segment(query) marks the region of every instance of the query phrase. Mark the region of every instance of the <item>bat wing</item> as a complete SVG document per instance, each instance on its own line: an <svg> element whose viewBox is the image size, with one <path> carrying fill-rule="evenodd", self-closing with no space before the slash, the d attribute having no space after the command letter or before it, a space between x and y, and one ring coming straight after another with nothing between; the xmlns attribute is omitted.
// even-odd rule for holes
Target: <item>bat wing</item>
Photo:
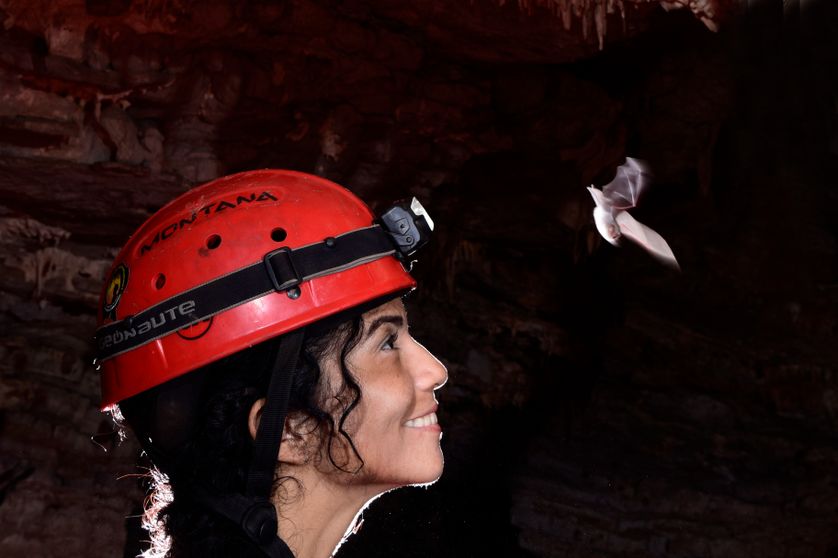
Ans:
<svg viewBox="0 0 838 558"><path fill-rule="evenodd" d="M665 240L658 233L634 219L627 211L617 213L616 220L622 234L632 240L638 243L654 256L666 264L680 271L680 266L679 266L673 252Z"/></svg>
<svg viewBox="0 0 838 558"><path fill-rule="evenodd" d="M610 183L601 188L604 196L616 210L625 210L635 207L641 194L648 182L648 171L646 166L642 161L627 157L626 163L618 167L615 177Z"/></svg>

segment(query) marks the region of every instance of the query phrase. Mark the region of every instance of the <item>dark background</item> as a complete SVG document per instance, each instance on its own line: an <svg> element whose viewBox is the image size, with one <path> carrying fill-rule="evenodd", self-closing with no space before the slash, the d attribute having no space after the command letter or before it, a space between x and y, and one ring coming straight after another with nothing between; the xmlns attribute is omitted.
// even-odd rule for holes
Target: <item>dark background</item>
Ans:
<svg viewBox="0 0 838 558"><path fill-rule="evenodd" d="M345 1L223 2L92 0L79 2L5 2L0 47L0 548L2 556L136 556L141 492L134 442L119 443L109 421L97 412L98 384L90 346L99 287L116 249L149 214L192 185L240 169L279 167L315 172L347 186L376 207L407 194L419 195L439 225L437 235L415 269L421 285L409 304L414 334L447 364L451 381L439 394L447 470L436 486L400 490L377 500L339 556L838 557L838 371L836 365L838 278L835 173L838 156L838 5L832 2L710 1L720 31L713 33L688 9L665 11L655 2L630 2L608 18L601 51L593 18L571 17L569 29L540 2ZM666 237L683 267L679 275L631 245L613 249L593 228L587 184L605 184L626 155L647 160L656 182L633 215Z"/></svg>

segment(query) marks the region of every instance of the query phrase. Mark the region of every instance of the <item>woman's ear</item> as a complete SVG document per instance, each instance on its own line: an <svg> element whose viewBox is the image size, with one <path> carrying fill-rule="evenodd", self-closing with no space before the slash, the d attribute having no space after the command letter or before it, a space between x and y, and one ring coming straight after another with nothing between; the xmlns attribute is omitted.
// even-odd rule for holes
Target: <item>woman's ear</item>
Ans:
<svg viewBox="0 0 838 558"><path fill-rule="evenodd" d="M266 402L266 398L260 398L254 402L250 410L248 418L248 428L251 438L255 440L263 408Z"/></svg>
<svg viewBox="0 0 838 558"><path fill-rule="evenodd" d="M306 459L306 450L308 439L311 433L302 434L302 425L305 421L300 413L290 413L285 419L278 460L283 463L298 465L305 463ZM248 428L251 438L255 440L266 399L260 397L251 407L248 418Z"/></svg>

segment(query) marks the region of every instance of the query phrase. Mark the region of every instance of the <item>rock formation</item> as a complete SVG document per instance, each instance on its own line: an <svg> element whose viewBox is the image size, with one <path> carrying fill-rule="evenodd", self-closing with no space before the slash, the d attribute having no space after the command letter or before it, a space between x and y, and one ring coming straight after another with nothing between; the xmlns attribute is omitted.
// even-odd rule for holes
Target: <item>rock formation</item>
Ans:
<svg viewBox="0 0 838 558"><path fill-rule="evenodd" d="M828 3L716 0L570 0L372 1L6 0L0 3L0 417L0 556L136 556L142 539L136 518L143 497L136 450L98 410L98 381L91 344L100 285L116 250L149 214L194 184L246 168L279 167L314 172L345 185L376 206L406 195L420 196L439 224L437 239L415 269L422 286L410 302L414 330L449 366L450 382L440 394L447 472L434 488L403 490L375 503L361 531L340 551L343 556L828 557L838 552L838 444L836 237L833 180L836 160L836 10ZM670 240L684 271L675 275L629 245L615 250L597 236L585 185L606 183L627 154L645 159L655 171L655 185L636 215Z"/></svg>

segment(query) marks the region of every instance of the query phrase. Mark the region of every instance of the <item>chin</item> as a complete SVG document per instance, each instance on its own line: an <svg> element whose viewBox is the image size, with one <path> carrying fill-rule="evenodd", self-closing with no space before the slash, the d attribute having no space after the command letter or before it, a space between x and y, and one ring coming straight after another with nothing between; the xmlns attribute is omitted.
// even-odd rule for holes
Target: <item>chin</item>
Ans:
<svg viewBox="0 0 838 558"><path fill-rule="evenodd" d="M408 486L429 486L438 481L443 472L443 461L441 451L438 457L432 462L423 463L419 468L414 467L409 471L404 471L390 482L382 484L389 484L387 491Z"/></svg>
<svg viewBox="0 0 838 558"><path fill-rule="evenodd" d="M406 486L421 487L428 487L434 484L441 478L442 472L442 468L440 468L437 474L428 480L411 483Z"/></svg>
<svg viewBox="0 0 838 558"><path fill-rule="evenodd" d="M440 448L438 456L437 462L427 468L427 470L413 482L409 483L409 486L430 486L439 480L443 472L444 466L444 457Z"/></svg>

